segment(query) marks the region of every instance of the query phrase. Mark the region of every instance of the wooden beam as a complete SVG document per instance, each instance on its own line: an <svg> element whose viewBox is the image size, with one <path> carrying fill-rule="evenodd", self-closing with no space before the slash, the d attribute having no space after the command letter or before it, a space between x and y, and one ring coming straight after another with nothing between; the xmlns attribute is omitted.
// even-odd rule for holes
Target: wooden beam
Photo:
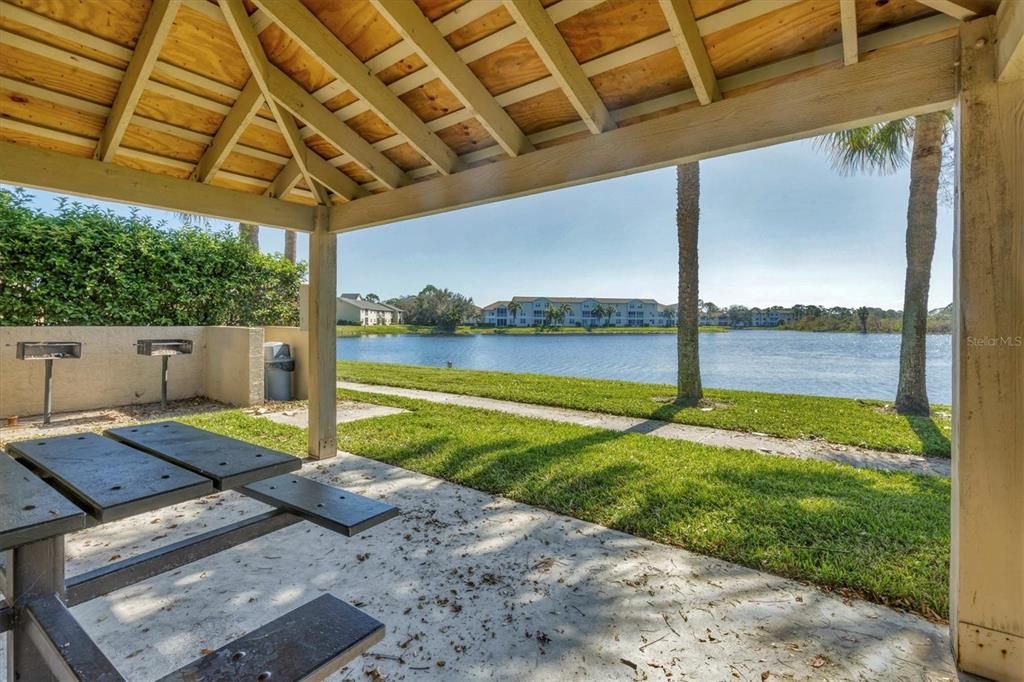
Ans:
<svg viewBox="0 0 1024 682"><path fill-rule="evenodd" d="M374 112L399 134L405 137L411 145L441 173L448 174L459 169L460 165L457 155L379 79L373 75L357 57L325 26L297 0L257 0L256 4L271 16L289 35L339 79L345 82L354 93L368 104Z"/></svg>
<svg viewBox="0 0 1024 682"><path fill-rule="evenodd" d="M524 156L474 168L452 176L435 178L379 195L372 195L332 209L331 229L345 231L495 201L818 135L852 126L951 107L956 95L956 39L949 39L903 49L846 68L821 70L813 75L724 100L711 107L692 108L599 135L547 148Z"/></svg>
<svg viewBox="0 0 1024 682"><path fill-rule="evenodd" d="M1024 78L1024 2L1009 0L1004 0L997 12L996 44L997 54L996 64L997 74L997 79L1002 82Z"/></svg>
<svg viewBox="0 0 1024 682"><path fill-rule="evenodd" d="M960 97L957 119L957 195L954 240L954 282L952 478L950 629L958 668L992 680L1023 680L1024 676L1024 419L1024 206L1024 80L996 81L999 47L992 17L964 23L960 35Z"/></svg>
<svg viewBox="0 0 1024 682"><path fill-rule="evenodd" d="M592 133L598 133L613 129L616 125L603 102L545 9L538 0L505 0L505 7L515 21L525 29L528 40L551 74L556 80L575 109Z"/></svg>
<svg viewBox="0 0 1024 682"><path fill-rule="evenodd" d="M314 212L314 228L309 237L309 286L307 299L308 343L308 454L315 459L324 459L337 455L336 385L337 381L336 355L337 235L328 231L329 211L328 207L315 207Z"/></svg>
<svg viewBox="0 0 1024 682"><path fill-rule="evenodd" d="M706 105L721 98L721 92L695 17L689 0L660 0L660 4L694 89L701 104Z"/></svg>
<svg viewBox="0 0 1024 682"><path fill-rule="evenodd" d="M241 0L220 0L222 10L252 72L252 80L256 81L268 106L275 118L295 161L307 184L320 203L328 203L328 199L320 191L316 180L348 200L366 192L343 173L326 162L307 147L290 112L279 102L275 88L280 88L282 82L292 83L298 91L309 95L268 61L258 37L253 28ZM336 123L364 143L362 139L335 118ZM279 84L275 86L271 81L276 78Z"/></svg>
<svg viewBox="0 0 1024 682"><path fill-rule="evenodd" d="M292 158L277 175L263 194L266 196L280 198L285 196L294 189L302 175L301 171L296 160Z"/></svg>
<svg viewBox="0 0 1024 682"><path fill-rule="evenodd" d="M396 165L337 117L327 108L276 66L269 65L267 74L268 90L279 105L296 117L302 120L332 144L348 155L388 187L393 188L410 183L410 178Z"/></svg>
<svg viewBox="0 0 1024 682"><path fill-rule="evenodd" d="M840 4L841 18L842 41L844 57L844 64L848 66L855 63L859 60L859 38L856 11L856 0L839 0Z"/></svg>
<svg viewBox="0 0 1024 682"><path fill-rule="evenodd" d="M534 147L511 118L458 55L433 24L424 16L415 3L402 0L371 0L374 7L408 43L415 46L417 51L430 68L434 69L443 83L481 123L491 136L509 155L514 157L532 151Z"/></svg>
<svg viewBox="0 0 1024 682"><path fill-rule="evenodd" d="M977 13L965 4L956 0L919 0L919 2L940 12L961 21L966 21L975 17ZM1009 0L1013 2L1017 0Z"/></svg>
<svg viewBox="0 0 1024 682"><path fill-rule="evenodd" d="M161 47L171 28L180 0L154 0L144 23L131 58L122 78L109 115L96 148L95 158L108 162L112 160L123 137L142 92L156 63Z"/></svg>
<svg viewBox="0 0 1024 682"><path fill-rule="evenodd" d="M201 182L209 182L220 168L224 161L230 153L241 135L260 109L264 100L259 84L254 78L250 78L218 130L193 172L193 178Z"/></svg>
<svg viewBox="0 0 1024 682"><path fill-rule="evenodd" d="M257 195L133 169L118 165L10 142L0 142L0 182L61 193L207 216L227 220L253 223L304 231L312 230L312 212L310 207Z"/></svg>

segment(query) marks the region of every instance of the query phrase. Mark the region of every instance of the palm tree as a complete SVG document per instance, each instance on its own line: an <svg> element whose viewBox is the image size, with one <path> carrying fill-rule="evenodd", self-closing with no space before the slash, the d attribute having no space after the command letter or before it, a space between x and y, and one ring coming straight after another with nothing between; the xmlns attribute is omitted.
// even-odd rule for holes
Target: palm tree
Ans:
<svg viewBox="0 0 1024 682"><path fill-rule="evenodd" d="M861 329L861 333L866 334L867 332L867 321L870 313L868 308L863 306L857 309L857 313L860 324Z"/></svg>
<svg viewBox="0 0 1024 682"><path fill-rule="evenodd" d="M570 314L572 310L571 306L566 303L562 303L557 309L557 320L561 326L564 322L566 316Z"/></svg>
<svg viewBox="0 0 1024 682"><path fill-rule="evenodd" d="M907 216L906 246L907 266L905 284L899 378L895 407L900 414L927 415L930 410L926 389L925 351L927 327L927 309L931 270L936 238L937 201L942 169L942 154L947 124L951 119L951 112L936 112L834 133L819 139L819 147L827 151L835 168L845 174L861 171L889 174L910 163L910 188Z"/></svg>
<svg viewBox="0 0 1024 682"><path fill-rule="evenodd" d="M677 208L676 212L679 262L677 328L678 377L676 403L687 406L697 405L703 397L699 363L699 330L698 259L699 203L700 190L698 161L677 166Z"/></svg>
<svg viewBox="0 0 1024 682"><path fill-rule="evenodd" d="M238 230L239 238L248 243L253 248L258 250L259 246L259 226L254 224L240 222L238 225Z"/></svg>
<svg viewBox="0 0 1024 682"><path fill-rule="evenodd" d="M516 320L520 311L522 306L519 302L515 301L511 301L506 307L508 312L511 317L512 325L515 326Z"/></svg>
<svg viewBox="0 0 1024 682"><path fill-rule="evenodd" d="M296 253L297 233L292 230L285 230L284 251L285 258L293 264L296 262Z"/></svg>

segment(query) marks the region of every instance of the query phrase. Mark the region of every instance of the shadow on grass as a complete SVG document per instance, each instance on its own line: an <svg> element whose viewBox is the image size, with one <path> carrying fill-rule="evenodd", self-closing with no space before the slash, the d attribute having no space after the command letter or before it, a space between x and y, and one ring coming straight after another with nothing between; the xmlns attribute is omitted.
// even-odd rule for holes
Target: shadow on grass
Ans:
<svg viewBox="0 0 1024 682"><path fill-rule="evenodd" d="M936 423L934 418L930 416L905 416L904 418L910 427L921 441L923 453L933 456L951 457L951 444L949 439Z"/></svg>

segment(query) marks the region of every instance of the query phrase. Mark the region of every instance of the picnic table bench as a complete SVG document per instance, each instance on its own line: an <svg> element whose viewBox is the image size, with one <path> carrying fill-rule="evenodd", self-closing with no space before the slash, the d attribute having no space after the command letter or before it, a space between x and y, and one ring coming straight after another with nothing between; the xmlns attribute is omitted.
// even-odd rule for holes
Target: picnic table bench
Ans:
<svg viewBox="0 0 1024 682"><path fill-rule="evenodd" d="M81 680L89 682L119 681L124 679L71 614L68 608L302 521L309 521L350 537L399 514L396 507L294 474L303 464L298 458L175 422L160 422L108 430L103 436L90 433L12 443L0 455L0 552L4 557L0 587L8 602L0 602L0 633L7 632L8 680ZM344 666L383 637L384 625L360 610L327 593L165 676L164 680L199 681L250 679L276 682L319 679ZM63 536L85 528L125 518L225 490L235 490L274 508L269 511L66 579Z"/></svg>

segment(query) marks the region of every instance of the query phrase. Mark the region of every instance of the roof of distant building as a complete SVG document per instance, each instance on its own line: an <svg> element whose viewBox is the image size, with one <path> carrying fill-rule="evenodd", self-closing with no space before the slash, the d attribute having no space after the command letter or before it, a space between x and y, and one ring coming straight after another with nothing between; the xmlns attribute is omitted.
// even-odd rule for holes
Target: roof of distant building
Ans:
<svg viewBox="0 0 1024 682"><path fill-rule="evenodd" d="M387 304L368 301L357 295L349 295L343 294L339 300L363 310L374 310L382 312L402 312L401 309L395 307Z"/></svg>

